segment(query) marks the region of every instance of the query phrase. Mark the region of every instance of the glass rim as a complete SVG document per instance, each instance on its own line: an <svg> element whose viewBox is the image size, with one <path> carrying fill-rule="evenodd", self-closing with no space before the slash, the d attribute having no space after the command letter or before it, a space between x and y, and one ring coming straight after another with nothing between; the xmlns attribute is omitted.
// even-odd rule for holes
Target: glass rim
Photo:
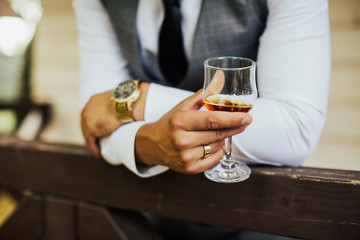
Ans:
<svg viewBox="0 0 360 240"><path fill-rule="evenodd" d="M203 63L205 67L218 70L242 70L251 68L256 66L256 62L254 60L247 58L243 57L229 56L223 56L219 57L215 57L207 59ZM244 60L248 61L252 64L250 66L242 67L219 67L213 66L209 64L209 61L214 60L221 60L224 59L229 59Z"/></svg>

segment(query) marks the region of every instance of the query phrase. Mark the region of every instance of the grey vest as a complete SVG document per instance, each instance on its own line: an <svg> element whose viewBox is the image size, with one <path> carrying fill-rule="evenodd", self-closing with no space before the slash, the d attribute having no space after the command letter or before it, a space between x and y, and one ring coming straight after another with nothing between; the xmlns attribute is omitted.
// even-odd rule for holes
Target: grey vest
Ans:
<svg viewBox="0 0 360 240"><path fill-rule="evenodd" d="M203 84L203 62L208 58L219 56L239 56L246 57L256 60L259 43L259 39L265 28L267 13L267 7L266 0L203 0L200 13L195 32L193 43L192 55L189 59L189 69L184 80L175 87L195 91L201 88ZM170 84L161 79L155 79L145 73L144 69L141 62L139 45L136 30L136 16L138 0L101 0L104 6L109 15L123 53L129 64L130 72L134 78L169 85Z"/></svg>

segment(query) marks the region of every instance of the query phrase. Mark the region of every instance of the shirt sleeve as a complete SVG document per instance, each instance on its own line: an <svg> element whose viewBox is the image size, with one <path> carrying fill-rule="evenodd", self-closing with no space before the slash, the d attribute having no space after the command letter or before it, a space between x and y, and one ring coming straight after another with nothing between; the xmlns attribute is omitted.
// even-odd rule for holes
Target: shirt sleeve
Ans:
<svg viewBox="0 0 360 240"><path fill-rule="evenodd" d="M127 68L127 61L123 56L108 16L105 10L99 0L74 0L73 3L78 31L79 61L80 83L79 91L80 109L84 107L92 95L114 89L118 83L131 77Z"/></svg>
<svg viewBox="0 0 360 240"><path fill-rule="evenodd" d="M157 84L151 83L148 93L145 108L145 121L150 122L154 122L160 119L163 115L174 107L179 103L188 97L195 93L193 92L165 86Z"/></svg>
<svg viewBox="0 0 360 240"><path fill-rule="evenodd" d="M301 165L309 156L317 144L325 121L330 75L330 43L328 5L326 0L308 1L286 1L268 0L269 13L266 28L260 40L257 64L257 76L259 99L250 113L253 115L253 123L242 133L233 137L234 151L235 156L250 162L294 166Z"/></svg>

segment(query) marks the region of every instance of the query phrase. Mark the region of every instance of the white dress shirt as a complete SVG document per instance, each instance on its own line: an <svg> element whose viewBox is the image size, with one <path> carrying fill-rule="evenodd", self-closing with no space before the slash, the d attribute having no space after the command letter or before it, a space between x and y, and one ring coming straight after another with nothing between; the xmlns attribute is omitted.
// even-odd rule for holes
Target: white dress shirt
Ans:
<svg viewBox="0 0 360 240"><path fill-rule="evenodd" d="M261 37L257 61L257 79L260 98L256 102L252 111L253 122L244 132L233 137L233 153L236 158L252 163L261 163L282 166L297 166L302 164L312 152L318 142L325 119L330 75L330 44L328 10L327 0L306 0L302 1L280 0L268 0L269 14L265 30ZM108 16L99 0L74 0L73 4L75 11L79 31L80 71L80 107L83 108L92 95L115 88L118 83L132 77L127 68L127 63L122 54ZM105 160L111 164L123 164L140 177L149 177L165 171L168 167L160 166L142 167L135 162L134 146L136 133L143 124L156 121L174 106L193 93L191 92L151 83L145 105L145 121L134 122L122 126L110 135L101 139L101 152ZM137 30L142 48L155 53L158 51L158 34L164 15L161 0L139 0L137 19ZM181 6L183 17L183 31L185 48L188 56L191 56L192 42L202 0L183 0ZM151 63L146 61L146 54L142 56L147 68L151 70Z"/></svg>

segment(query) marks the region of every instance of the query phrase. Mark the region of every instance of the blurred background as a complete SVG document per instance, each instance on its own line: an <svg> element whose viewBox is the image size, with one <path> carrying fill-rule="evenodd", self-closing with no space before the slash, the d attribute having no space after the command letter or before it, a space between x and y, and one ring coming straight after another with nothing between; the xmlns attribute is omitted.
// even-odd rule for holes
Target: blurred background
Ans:
<svg viewBox="0 0 360 240"><path fill-rule="evenodd" d="M71 0L13 0L13 10L8 10L9 0L0 0L0 16L21 16L25 23L12 18L0 18L0 134L12 134L16 126L17 115L6 107L8 103L21 110L17 101L23 104L30 99L36 104L50 104L52 116L38 138L43 141L72 144L83 145L84 141L80 129L80 114L78 106L78 66L77 33ZM329 0L331 30L332 58L331 86L327 119L320 141L314 152L304 165L306 166L360 171L360 33L360 0ZM0 190L0 226L16 207L16 201L8 192ZM36 125L39 121L39 112L33 112L27 124L31 126L28 130L36 130ZM23 139L32 139L35 135L26 131L21 134ZM9 86L3 79L12 78L13 86ZM11 30L9 35L2 34L6 31L6 26L10 26ZM30 79L24 83L23 78ZM16 36L17 32L24 33ZM30 96L25 95L30 91ZM41 110L46 111L46 107Z"/></svg>
<svg viewBox="0 0 360 240"><path fill-rule="evenodd" d="M31 98L38 103L49 103L52 107L52 117L49 123L40 136L41 140L45 141L76 144L84 143L79 125L78 92L78 67L77 34L74 15L71 0L42 0L42 6L43 12L41 20L37 25L36 32L32 45L31 52L30 81ZM360 0L329 0L331 26L332 58L331 89L329 101L328 116L324 130L318 146L305 165L307 166L356 170L360 170L360 91ZM0 72L4 70L0 68Z"/></svg>

